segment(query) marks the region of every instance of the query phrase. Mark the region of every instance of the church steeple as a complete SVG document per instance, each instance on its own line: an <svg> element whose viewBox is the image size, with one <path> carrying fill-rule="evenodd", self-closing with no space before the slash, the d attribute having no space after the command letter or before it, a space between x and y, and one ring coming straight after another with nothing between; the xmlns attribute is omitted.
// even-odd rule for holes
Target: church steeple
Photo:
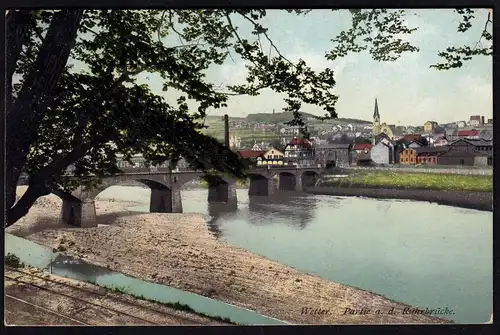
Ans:
<svg viewBox="0 0 500 335"><path fill-rule="evenodd" d="M378 106L378 102L376 97L375 102L375 104L373 118L376 119L380 120L380 116Z"/></svg>
<svg viewBox="0 0 500 335"><path fill-rule="evenodd" d="M378 106L378 102L376 97L375 102L375 104L373 117L372 132L372 144L375 145L376 143L376 136L380 134L381 132L380 120L380 116Z"/></svg>

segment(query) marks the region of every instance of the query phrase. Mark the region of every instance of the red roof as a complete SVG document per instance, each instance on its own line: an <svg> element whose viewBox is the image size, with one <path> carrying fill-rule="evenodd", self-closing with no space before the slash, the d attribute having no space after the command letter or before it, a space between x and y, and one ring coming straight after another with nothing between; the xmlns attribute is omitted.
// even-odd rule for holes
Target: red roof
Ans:
<svg viewBox="0 0 500 335"><path fill-rule="evenodd" d="M480 135L480 130L461 130L463 131L459 131L458 134L459 137L478 136Z"/></svg>
<svg viewBox="0 0 500 335"><path fill-rule="evenodd" d="M374 146L371 144L355 144L353 147L354 150L372 150L370 149Z"/></svg>
<svg viewBox="0 0 500 335"><path fill-rule="evenodd" d="M242 151L238 151L238 153L241 157L246 158L256 158L264 154L267 151L263 151L245 150L240 150Z"/></svg>
<svg viewBox="0 0 500 335"><path fill-rule="evenodd" d="M303 145L310 146L311 144L307 139L301 138L294 138L287 144L290 145Z"/></svg>
<svg viewBox="0 0 500 335"><path fill-rule="evenodd" d="M418 134L406 134L408 135L404 135L404 139L410 142L419 141L422 139L422 136Z"/></svg>

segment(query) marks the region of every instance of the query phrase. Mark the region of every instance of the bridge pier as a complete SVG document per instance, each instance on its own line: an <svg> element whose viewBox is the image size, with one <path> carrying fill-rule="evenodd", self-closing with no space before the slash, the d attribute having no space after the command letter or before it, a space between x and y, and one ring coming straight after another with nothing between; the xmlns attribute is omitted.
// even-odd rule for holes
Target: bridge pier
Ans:
<svg viewBox="0 0 500 335"><path fill-rule="evenodd" d="M182 213L183 211L182 200L181 196L181 192L180 188L176 187L174 187L171 192L172 196L172 213Z"/></svg>
<svg viewBox="0 0 500 335"><path fill-rule="evenodd" d="M172 212L172 192L167 188L162 189L160 188L151 188L150 205L150 212L155 213L153 212L160 213L168 213Z"/></svg>
<svg viewBox="0 0 500 335"><path fill-rule="evenodd" d="M213 182L211 185L209 182L208 197L208 202L211 203L211 202L234 203L237 201L236 188L236 181L228 181L226 182Z"/></svg>
<svg viewBox="0 0 500 335"><path fill-rule="evenodd" d="M96 227L97 225L95 203L94 199L86 199L82 201L76 198L64 198L61 213L61 217L62 223L73 226L78 227Z"/></svg>
<svg viewBox="0 0 500 335"><path fill-rule="evenodd" d="M295 177L295 191L300 192L304 191L303 190L303 176L299 173L297 173Z"/></svg>
<svg viewBox="0 0 500 335"><path fill-rule="evenodd" d="M254 178L256 179L251 179L249 185L249 195L252 196L271 196L274 192L274 186L273 179L271 178Z"/></svg>
<svg viewBox="0 0 500 335"><path fill-rule="evenodd" d="M165 187L163 188L151 188L150 207L150 212L155 213L182 213L182 203L181 198L180 189L176 188L170 189Z"/></svg>

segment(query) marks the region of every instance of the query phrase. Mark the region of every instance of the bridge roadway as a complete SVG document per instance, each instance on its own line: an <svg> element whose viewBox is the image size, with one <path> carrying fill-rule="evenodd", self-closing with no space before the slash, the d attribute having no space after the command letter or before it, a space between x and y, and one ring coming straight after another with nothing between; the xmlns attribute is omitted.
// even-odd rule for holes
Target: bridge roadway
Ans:
<svg viewBox="0 0 500 335"><path fill-rule="evenodd" d="M100 185L91 189L80 186L70 194L58 191L52 191L55 195L59 196L63 201L61 216L63 222L70 225L82 227L92 227L96 225L95 197L110 186L118 185L127 181L138 181L146 185L151 189L150 212L182 213L181 187L185 184L198 178L202 178L208 182L208 203L224 203L236 206L237 202L236 189L236 179L226 176L216 175L198 171L170 171L165 168L123 168L124 173L103 178ZM269 196L275 192L274 177L278 176L277 190L291 190L302 191L303 187L313 186L326 169L319 167L306 167L285 166L281 167L261 168L252 168L248 176L249 181L249 196Z"/></svg>

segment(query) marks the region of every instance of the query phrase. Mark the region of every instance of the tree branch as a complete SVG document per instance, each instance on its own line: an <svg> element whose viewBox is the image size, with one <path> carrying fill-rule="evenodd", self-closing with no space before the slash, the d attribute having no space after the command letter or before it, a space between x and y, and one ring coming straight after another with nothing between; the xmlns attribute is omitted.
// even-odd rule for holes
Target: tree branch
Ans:
<svg viewBox="0 0 500 335"><path fill-rule="evenodd" d="M491 18L491 14L492 13L488 12L487 20L486 21L482 32L479 39L478 40L475 45L473 49L473 50L477 50L476 49L478 45L484 36L486 32L487 33L488 33L487 30L488 23L492 23Z"/></svg>
<svg viewBox="0 0 500 335"><path fill-rule="evenodd" d="M290 61L280 53L279 49L277 48L272 40L265 31L262 31L262 33L266 38L270 44L280 57L288 62L288 63L293 65L294 64ZM245 14L241 13L242 12L236 11L243 17L254 25L254 28L257 28L261 26L256 23L256 22ZM259 44L260 42L260 37L259 39Z"/></svg>
<svg viewBox="0 0 500 335"><path fill-rule="evenodd" d="M250 61L256 66L258 66L255 62L252 55L246 50L245 45L241 39L234 26L230 17L228 13L226 11L225 16L226 18L230 27L238 41L241 45L245 53Z"/></svg>

